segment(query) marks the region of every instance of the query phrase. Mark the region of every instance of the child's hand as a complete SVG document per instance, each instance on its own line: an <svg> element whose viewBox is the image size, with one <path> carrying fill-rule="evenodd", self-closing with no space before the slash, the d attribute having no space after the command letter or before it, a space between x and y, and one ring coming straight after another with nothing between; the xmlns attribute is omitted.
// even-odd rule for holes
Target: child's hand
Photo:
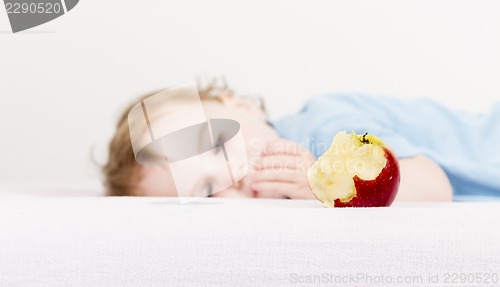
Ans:
<svg viewBox="0 0 500 287"><path fill-rule="evenodd" d="M256 169L251 187L256 193L256 197L275 197L299 199L315 199L315 198L309 187L307 176L307 169L314 163L315 159L313 155L305 148L293 142L284 140L277 140L267 144L262 156L261 161L256 164Z"/></svg>

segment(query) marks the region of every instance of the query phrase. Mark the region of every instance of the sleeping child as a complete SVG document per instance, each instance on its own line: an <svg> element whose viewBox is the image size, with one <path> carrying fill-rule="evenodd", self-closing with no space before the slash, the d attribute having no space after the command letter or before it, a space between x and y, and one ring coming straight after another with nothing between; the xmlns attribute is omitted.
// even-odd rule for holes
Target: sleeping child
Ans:
<svg viewBox="0 0 500 287"><path fill-rule="evenodd" d="M330 94L313 98L297 113L269 123L262 100L237 96L225 86L214 83L198 90L207 118L219 118L236 120L240 125L247 150L249 170L245 176L229 188L214 194L214 196L231 197L307 199L314 199L307 180L307 170L316 159L325 152L337 132L345 130L363 134L367 132L384 140L393 150L399 159L401 174L401 183L396 201L428 201L477 200L500 197L500 153L496 150L500 139L500 105L494 106L490 114L485 115L461 113L450 110L430 100L422 99L405 100L354 94ZM120 117L115 133L110 143L108 161L102 169L108 196L177 196L174 180L168 165L142 165L135 160L129 132L128 115L133 106L152 95L146 95L130 105ZM208 190L219 181L217 168L205 168L196 189ZM169 111L165 109L164 117L168 121ZM188 113L190 103L186 100L185 106ZM184 180L194 180L187 173Z"/></svg>

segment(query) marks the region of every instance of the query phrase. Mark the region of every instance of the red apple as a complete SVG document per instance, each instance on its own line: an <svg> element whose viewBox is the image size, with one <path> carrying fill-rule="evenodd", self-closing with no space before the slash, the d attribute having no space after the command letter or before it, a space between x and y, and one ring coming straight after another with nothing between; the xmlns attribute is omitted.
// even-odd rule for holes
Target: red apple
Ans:
<svg viewBox="0 0 500 287"><path fill-rule="evenodd" d="M400 181L400 172L397 157L383 141L372 135L358 135L354 133L348 134L344 131L336 135L330 147L308 170L308 176L309 184L314 195L322 202L325 207L371 207L390 206L396 197Z"/></svg>

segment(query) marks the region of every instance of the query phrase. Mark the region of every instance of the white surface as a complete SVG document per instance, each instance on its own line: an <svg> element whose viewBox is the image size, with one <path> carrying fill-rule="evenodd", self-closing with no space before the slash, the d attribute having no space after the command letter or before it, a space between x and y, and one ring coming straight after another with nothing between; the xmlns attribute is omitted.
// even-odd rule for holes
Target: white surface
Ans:
<svg viewBox="0 0 500 287"><path fill-rule="evenodd" d="M105 195L105 189L102 183L96 182L60 183L49 183L11 183L10 184L0 183L0 201L7 197L65 197L100 196Z"/></svg>
<svg viewBox="0 0 500 287"><path fill-rule="evenodd" d="M364 273L370 276L421 276L425 281L429 274L439 274L442 282L446 273L500 273L500 203L400 204L390 208L362 209L325 209L316 201L203 199L189 205L179 205L173 199L157 198L67 198L29 198L5 199L0 202L0 280L2 286L281 286L290 285L293 276L332 274L336 276ZM447 284L396 284L393 286L442 286ZM342 286L370 286L362 282Z"/></svg>
<svg viewBox="0 0 500 287"><path fill-rule="evenodd" d="M475 110L485 109L500 93L500 30L500 1L437 1L427 0L405 1L392 0L374 1L254 1L243 3L226 0L210 1L153 1L83 0L65 16L23 33L11 35L4 6L0 4L0 149L0 182L71 181L96 180L98 172L90 160L92 146L99 161L104 159L106 145L119 112L129 100L146 92L189 81L198 73L225 74L235 89L243 93L261 93L265 98L271 114L276 117L295 110L310 96L323 92L354 91L403 97L427 96L457 107Z"/></svg>

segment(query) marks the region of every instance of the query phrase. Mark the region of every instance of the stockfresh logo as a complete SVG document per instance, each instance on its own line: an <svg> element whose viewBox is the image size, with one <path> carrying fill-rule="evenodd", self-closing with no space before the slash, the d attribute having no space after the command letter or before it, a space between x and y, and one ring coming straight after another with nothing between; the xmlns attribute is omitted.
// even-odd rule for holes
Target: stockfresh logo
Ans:
<svg viewBox="0 0 500 287"><path fill-rule="evenodd" d="M3 0L5 5L6 10L13 33L29 29L43 24L53 20L63 15L73 9L78 4L79 0Z"/></svg>

